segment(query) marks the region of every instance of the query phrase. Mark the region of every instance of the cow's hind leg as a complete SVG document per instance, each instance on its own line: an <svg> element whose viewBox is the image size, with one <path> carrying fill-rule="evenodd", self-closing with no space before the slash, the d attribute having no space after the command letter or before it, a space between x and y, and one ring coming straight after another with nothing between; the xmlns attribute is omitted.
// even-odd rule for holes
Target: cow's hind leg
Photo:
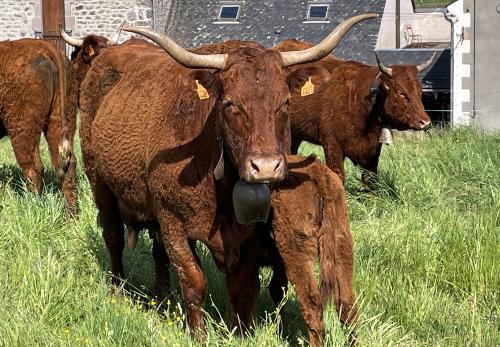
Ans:
<svg viewBox="0 0 500 347"><path fill-rule="evenodd" d="M71 152L70 160L67 167L60 167L60 163L58 162L59 154L59 146L61 138L60 120L56 117L50 117L49 123L45 135L51 156L51 162L58 176L61 188L66 201L66 210L72 215L76 215L78 212L78 206L76 190L76 168L77 162L73 150Z"/></svg>
<svg viewBox="0 0 500 347"><path fill-rule="evenodd" d="M103 230L103 237L108 250L110 254L111 267L111 271L113 275L112 283L116 285L120 285L120 279L125 277L124 275L122 255L125 243L124 238L124 229L123 222L120 215L117 199L110 190L104 183L99 182L93 187L96 205L99 211L98 219L99 223Z"/></svg>
<svg viewBox="0 0 500 347"><path fill-rule="evenodd" d="M349 342L351 346L357 345L356 336L354 328L358 315L358 310L355 301L355 296L353 288L354 268L354 256L351 236L349 232L345 232L346 229L338 229L335 239L336 247L334 268L335 280L336 284L333 290L333 298L337 312L339 312L339 316L340 320L345 326L349 328L348 335Z"/></svg>
<svg viewBox="0 0 500 347"><path fill-rule="evenodd" d="M202 306L204 302L207 290L207 284L206 279L198 262L197 258L193 253L187 238L187 232L185 224L172 214L165 209L159 209L157 217L160 224L162 240L168 255L178 275L183 296L187 304L188 318L188 323L191 334L195 337L200 338L205 335L206 331Z"/></svg>
<svg viewBox="0 0 500 347"><path fill-rule="evenodd" d="M275 215L275 219L273 223L274 233L278 250L282 258L288 279L294 287L308 331L310 346L322 346L324 337L323 306L319 289L313 269L314 259L315 255L314 238L304 238L298 243L290 241L290 237L295 237L296 231L287 229L287 222L283 222L279 217ZM300 247L294 246L298 244L302 245Z"/></svg>
<svg viewBox="0 0 500 347"><path fill-rule="evenodd" d="M40 132L34 131L37 129L31 129L31 131L24 129L15 129L19 131L8 131L11 138L11 142L16 159L26 178L30 183L30 188L36 192L41 193L43 189L43 167L40 156L39 144L40 140Z"/></svg>
<svg viewBox="0 0 500 347"><path fill-rule="evenodd" d="M288 254L283 257L287 270L287 274L290 281L294 286L308 331L310 346L321 346L324 338L324 330L323 315L320 294L313 271L313 260L306 257L298 257L292 254Z"/></svg>

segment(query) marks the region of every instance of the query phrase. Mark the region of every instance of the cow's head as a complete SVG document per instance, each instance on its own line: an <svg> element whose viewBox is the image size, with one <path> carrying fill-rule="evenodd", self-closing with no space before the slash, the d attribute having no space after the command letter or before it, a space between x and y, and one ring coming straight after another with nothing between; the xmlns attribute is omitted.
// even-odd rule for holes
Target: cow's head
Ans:
<svg viewBox="0 0 500 347"><path fill-rule="evenodd" d="M216 104L221 135L232 162L239 172L240 178L248 182L266 182L279 181L285 178L287 167L285 156L287 139L289 135L288 105L292 94L311 78L321 84L321 75L329 76L327 72L323 74L310 68L304 71L298 70L290 74L285 67L321 59L332 51L351 27L362 20L378 17L376 14L364 14L348 19L335 28L326 39L317 45L305 50L284 52L267 49L254 43L229 48L226 52L215 54L198 54L186 50L164 35L145 28L124 26L123 30L143 35L154 41L168 53L172 58L185 67L195 69L210 69L203 80L192 80L193 86L200 84L212 85L214 80L220 87L221 92Z"/></svg>
<svg viewBox="0 0 500 347"><path fill-rule="evenodd" d="M387 67L382 63L376 54L379 71L380 69L380 86L379 91L381 94L383 102L384 118L382 121L387 125L398 130L405 130L410 129L417 130L421 130L425 128L430 124L431 120L425 111L421 100L422 90L421 84L418 78L418 74L428 68L434 59L434 55L426 62L417 66L406 64L398 65L394 65Z"/></svg>
<svg viewBox="0 0 500 347"><path fill-rule="evenodd" d="M117 44L119 35L119 31L115 33L112 39L110 39L96 35L89 35L82 38L74 38L70 36L63 30L61 30L61 35L65 42L75 48L71 55L71 60L76 79L79 85L82 82L91 64L91 61L97 57L102 50ZM121 29L121 25L119 29Z"/></svg>

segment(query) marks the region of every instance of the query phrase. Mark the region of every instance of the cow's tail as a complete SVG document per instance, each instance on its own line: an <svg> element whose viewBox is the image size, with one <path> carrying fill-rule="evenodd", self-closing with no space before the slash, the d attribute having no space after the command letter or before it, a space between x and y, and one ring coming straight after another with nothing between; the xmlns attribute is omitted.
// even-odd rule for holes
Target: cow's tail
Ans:
<svg viewBox="0 0 500 347"><path fill-rule="evenodd" d="M346 197L341 177L322 165L321 172L314 177L322 199L321 207L323 215L319 236L319 247L321 290L321 302L324 309L332 296L336 307L340 315L340 320L344 323L349 323L356 319L357 314L354 301L353 282L353 263L354 259L351 234L349 226Z"/></svg>
<svg viewBox="0 0 500 347"><path fill-rule="evenodd" d="M58 73L58 84L60 125L60 136L58 150L58 154L57 173L60 178L63 178L68 169L72 153L72 140L70 137L68 130L68 124L67 117L69 112L73 111L71 107L66 103L68 102L67 98L70 97L70 92L71 85L67 85L68 81L67 79L72 76L72 73L70 64L66 64L66 57L54 46L50 44L50 57L56 65Z"/></svg>

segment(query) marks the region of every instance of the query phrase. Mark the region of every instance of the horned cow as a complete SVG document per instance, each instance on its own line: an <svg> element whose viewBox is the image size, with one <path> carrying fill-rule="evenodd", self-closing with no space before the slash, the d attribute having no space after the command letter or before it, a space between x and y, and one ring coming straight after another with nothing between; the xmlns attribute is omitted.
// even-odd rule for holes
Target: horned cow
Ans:
<svg viewBox="0 0 500 347"><path fill-rule="evenodd" d="M431 121L424 109L421 99L422 87L416 75L429 66L433 58L423 64L416 66L405 64L386 67L378 59L378 66L371 66L351 61L343 61L330 56L309 65L320 66L331 72L331 80L327 88L320 92L306 97L297 96L292 98L290 112L292 139L292 152L296 154L299 144L304 140L324 146L326 164L334 171L344 177L343 161L346 156L355 164L363 168L363 181L367 184L372 185L376 176L381 147L379 140L383 128L393 128L399 130L421 130L427 127ZM311 44L294 40L285 40L274 48L283 51L309 48ZM292 70L301 66L293 66Z"/></svg>
<svg viewBox="0 0 500 347"><path fill-rule="evenodd" d="M287 71L286 67L322 58L334 48L348 29L358 22L377 15L366 14L349 19L336 28L324 41L307 50L282 53L251 43L228 48L226 53L212 54L198 54L187 51L166 36L144 28L126 27L122 29L144 35L159 44L169 55L154 49L139 49L126 45L108 48L94 60L81 86L80 103L82 113L81 132L83 160L99 212L105 242L110 253L112 272L117 278L124 275L122 255L124 245L123 222L129 231L144 223L158 227L153 249L159 287L165 287L169 285L168 273L161 272L161 265L170 261L178 273L182 292L188 308L188 323L192 334L198 335L205 332L202 307L206 292L206 280L191 245L198 239L208 245L219 267L228 272L237 265L239 246L251 232L253 228L237 226L232 212L231 190L238 179L257 184L281 181L286 176L287 164L285 155L288 132L288 103L298 84L297 79L312 70ZM223 151L224 177L220 176L221 150Z"/></svg>

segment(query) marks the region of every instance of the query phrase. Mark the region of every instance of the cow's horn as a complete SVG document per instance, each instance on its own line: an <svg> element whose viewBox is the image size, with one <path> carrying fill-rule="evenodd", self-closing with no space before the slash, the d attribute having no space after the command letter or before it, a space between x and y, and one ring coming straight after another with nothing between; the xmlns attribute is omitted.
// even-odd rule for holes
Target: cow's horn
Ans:
<svg viewBox="0 0 500 347"><path fill-rule="evenodd" d="M119 38L123 27L126 23L126 21L124 20L117 29L115 33L113 34L112 38L107 40L107 45L110 46L118 44Z"/></svg>
<svg viewBox="0 0 500 347"><path fill-rule="evenodd" d="M322 41L313 47L303 50L297 51L281 52L281 56L283 61L283 67L320 60L329 54L339 43L346 34L355 24L368 19L380 17L379 15L374 13L367 13L365 14L359 15L349 18L341 23Z"/></svg>
<svg viewBox="0 0 500 347"><path fill-rule="evenodd" d="M434 52L430 59L425 62L425 63L418 65L417 66L418 72L421 72L427 69L432 63L436 55L436 52Z"/></svg>
<svg viewBox="0 0 500 347"><path fill-rule="evenodd" d="M223 69L225 66L227 54L219 54L201 55L190 52L183 48L167 36L161 33L156 32L146 27L142 27L124 26L122 30L139 34L140 34L150 39L158 44L162 48L175 60L182 65L189 68L208 68Z"/></svg>
<svg viewBox="0 0 500 347"><path fill-rule="evenodd" d="M385 66L381 61L377 53L375 51L375 54L378 66L380 71L385 74L391 77L393 76L392 69Z"/></svg>
<svg viewBox="0 0 500 347"><path fill-rule="evenodd" d="M73 38L66 33L62 28L60 31L61 35L65 42L74 47L81 47L83 43L83 39L81 39Z"/></svg>

